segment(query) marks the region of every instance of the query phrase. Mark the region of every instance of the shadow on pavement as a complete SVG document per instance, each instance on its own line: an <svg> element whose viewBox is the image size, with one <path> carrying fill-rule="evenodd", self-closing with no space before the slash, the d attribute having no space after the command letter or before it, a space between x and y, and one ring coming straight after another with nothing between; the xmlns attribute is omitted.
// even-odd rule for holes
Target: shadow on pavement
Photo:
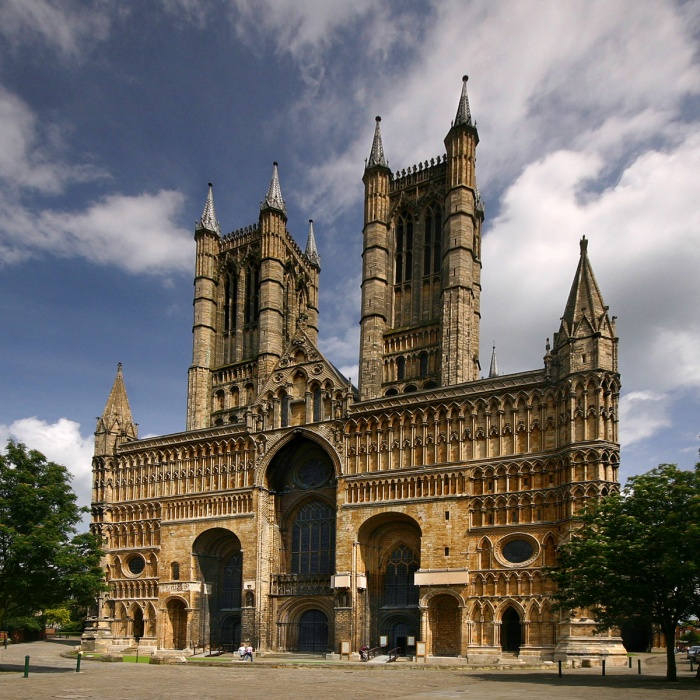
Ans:
<svg viewBox="0 0 700 700"><path fill-rule="evenodd" d="M74 647L80 644L80 639L59 639L53 638L55 639L50 639L45 641L50 644L54 644L65 645Z"/></svg>
<svg viewBox="0 0 700 700"><path fill-rule="evenodd" d="M30 677L34 673L64 673L71 672L75 673L75 669L72 668L31 665L30 663L29 672ZM0 663L0 673L13 672L23 673L24 669L24 664L12 664Z"/></svg>
<svg viewBox="0 0 700 700"><path fill-rule="evenodd" d="M526 674L518 673L471 673L465 678L474 677L490 682L546 684L552 687L573 686L628 689L626 688L636 688L672 690L688 690L692 688L700 689L700 683L693 677L681 677L676 682L666 681L666 678L632 675L594 675L569 673L565 672L560 679L555 671L554 673L531 673Z"/></svg>

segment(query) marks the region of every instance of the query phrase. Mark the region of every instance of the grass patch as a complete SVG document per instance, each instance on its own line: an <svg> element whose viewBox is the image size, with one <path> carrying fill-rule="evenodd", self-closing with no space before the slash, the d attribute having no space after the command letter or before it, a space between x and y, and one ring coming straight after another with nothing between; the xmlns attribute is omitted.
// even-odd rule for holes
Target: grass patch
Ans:
<svg viewBox="0 0 700 700"><path fill-rule="evenodd" d="M127 662L136 663L137 659L136 655L123 655L123 662ZM139 655L138 659L138 663L150 663L150 656L146 655Z"/></svg>

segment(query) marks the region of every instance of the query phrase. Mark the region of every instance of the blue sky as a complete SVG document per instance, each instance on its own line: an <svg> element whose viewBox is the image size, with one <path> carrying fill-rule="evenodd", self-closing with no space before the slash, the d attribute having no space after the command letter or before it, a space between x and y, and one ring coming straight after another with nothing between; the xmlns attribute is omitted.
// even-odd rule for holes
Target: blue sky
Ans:
<svg viewBox="0 0 700 700"><path fill-rule="evenodd" d="M541 367L545 340L557 330L577 263L579 236L589 237L589 255L606 303L618 318L623 393L621 403L622 479L668 460L689 468L696 461L700 428L700 296L696 280L700 264L700 209L697 205L700 164L700 4L689 2L414 2L265 0L125 2L32 0L0 0L0 441L12 435L70 467L82 502L89 500L92 433L121 360L134 416L143 437L184 429L187 369L191 358L193 226L201 211L209 179L214 182L218 217L225 232L255 222L276 159L289 212L289 230L302 245L312 217L322 260L320 349L349 376L357 376L363 161L368 155L376 115L381 113L385 152L394 171L438 155L456 109L463 73L468 73L471 107L480 132L478 179L486 205L482 309L482 366L486 366L494 339L502 373Z"/></svg>

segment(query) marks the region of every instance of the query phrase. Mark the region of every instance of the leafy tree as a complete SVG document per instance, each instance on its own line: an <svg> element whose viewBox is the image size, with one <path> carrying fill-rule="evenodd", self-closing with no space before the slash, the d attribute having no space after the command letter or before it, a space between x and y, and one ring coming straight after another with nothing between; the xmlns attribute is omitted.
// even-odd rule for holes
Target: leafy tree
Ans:
<svg viewBox="0 0 700 700"><path fill-rule="evenodd" d="M578 518L580 526L560 549L558 565L549 572L558 586L556 596L560 609L584 608L590 610L600 629L620 626L625 620L644 617L660 627L667 642L667 680L676 680L674 648L675 631L679 621L700 610L700 462L693 471L679 470L676 465L664 464L643 475L632 477L620 495L615 493L604 498Z"/></svg>
<svg viewBox="0 0 700 700"><path fill-rule="evenodd" d="M0 629L4 629L7 623L35 618L39 612L64 604L89 605L104 587L99 540L90 533L76 534L76 527L86 509L77 507L76 497L70 486L70 475L65 467L48 461L40 452L27 449L24 445L9 441L5 454L0 453Z"/></svg>

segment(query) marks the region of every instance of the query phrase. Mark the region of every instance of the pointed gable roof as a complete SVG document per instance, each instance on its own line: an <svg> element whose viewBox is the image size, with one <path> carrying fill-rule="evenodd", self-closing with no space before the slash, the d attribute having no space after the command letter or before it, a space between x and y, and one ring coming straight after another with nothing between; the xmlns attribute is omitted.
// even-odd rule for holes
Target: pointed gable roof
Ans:
<svg viewBox="0 0 700 700"><path fill-rule="evenodd" d="M287 216L286 205L281 190L278 171L278 164L275 160L273 164L273 170L271 180L264 200L261 205L261 211L267 209L273 209L278 211Z"/></svg>
<svg viewBox="0 0 700 700"><path fill-rule="evenodd" d="M201 218L199 220L196 226L197 230L208 230L221 235L220 225L216 216L213 194L213 185L210 181L208 184L208 192Z"/></svg>
<svg viewBox="0 0 700 700"><path fill-rule="evenodd" d="M371 150L366 166L366 168L376 167L374 166L388 167L384 152L380 128L381 116L375 116L375 130Z"/></svg>
<svg viewBox="0 0 700 700"><path fill-rule="evenodd" d="M254 403L265 401L265 396L270 393L275 393L291 384L295 374L300 368L309 377L323 384L330 380L335 388L353 389L350 380L343 376L340 372L330 361L325 358L306 333L303 322L299 322L294 335L287 344L280 358L269 376L262 386Z"/></svg>

